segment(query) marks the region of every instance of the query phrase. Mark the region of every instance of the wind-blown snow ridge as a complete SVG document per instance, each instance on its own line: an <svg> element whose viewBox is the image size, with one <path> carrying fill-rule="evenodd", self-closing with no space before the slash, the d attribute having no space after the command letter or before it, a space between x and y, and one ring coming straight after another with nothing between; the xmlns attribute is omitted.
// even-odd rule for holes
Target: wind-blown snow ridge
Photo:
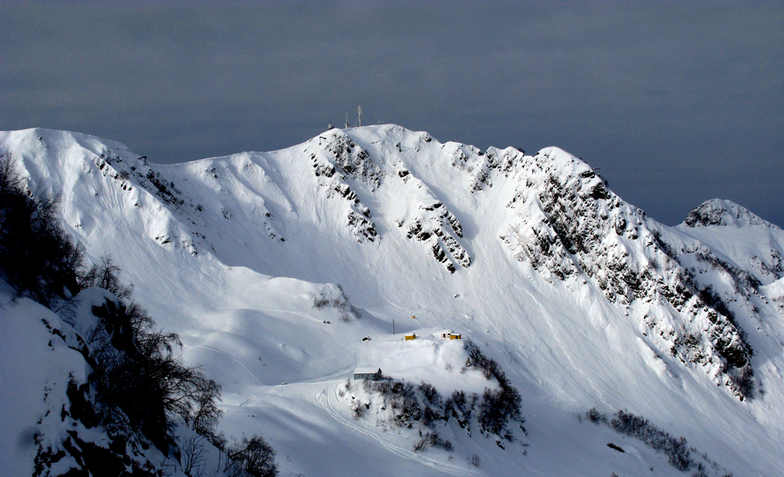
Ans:
<svg viewBox="0 0 784 477"><path fill-rule="evenodd" d="M224 383L227 432L237 434L252 426L268 426L271 443L292 459L282 465L289 473L346 473L344 458L369 453L381 463L364 462L379 475L397 475L401 465L413 473L438 473L413 461L402 464L384 448L412 448L405 433L393 436L356 421L367 432L344 436L333 431L334 417L312 398L342 386L355 363L361 366L379 366L396 378L418 385L423 379L445 389L459 389L462 363L444 361L437 348L418 342L414 348L391 335L393 319L398 332L450 329L472 338L488 355L499 361L522 396L530 437L527 457L507 452L473 438L470 443L455 442L454 463L438 453L430 457L468 470L495 476L522 469L580 476L587 466L562 463L553 467L552 449L575 455L575 461L593 462L603 474L650 475L650 466L668 475L653 453L628 441L617 443L640 457L635 463L604 447L614 434L600 434L601 447L591 448L597 434L613 431L583 427L573 416L596 406L602 413L625 409L647 418L673 435L682 435L740 476L748 467L760 474L784 472L784 463L774 456L783 435L784 233L778 228L680 226L671 229L619 198L587 163L558 148L546 148L530 156L514 148L480 150L393 125L329 130L299 145L273 152L244 153L168 166L149 162L120 144L71 132L31 130L0 133L0 144L20 165L31 191L60 195L64 228L82 243L91 259L110 254L136 286L136 295L162 324L183 336L187 361L205 363L206 370ZM751 212L722 202L721 224L759 225ZM343 309L315 306L321 297L341 291ZM332 456L323 442L340 442L349 452ZM320 462L299 451L296 435L313 449ZM464 464L476 451L484 463L478 469ZM559 427L584 437L580 443L559 433ZM351 421L351 409L332 409Z"/></svg>

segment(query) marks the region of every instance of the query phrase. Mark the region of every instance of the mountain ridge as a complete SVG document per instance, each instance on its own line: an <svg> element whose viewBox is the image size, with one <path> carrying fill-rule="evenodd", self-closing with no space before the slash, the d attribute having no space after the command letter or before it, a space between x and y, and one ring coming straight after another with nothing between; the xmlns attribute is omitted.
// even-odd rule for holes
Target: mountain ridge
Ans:
<svg viewBox="0 0 784 477"><path fill-rule="evenodd" d="M165 324L184 334L185 349L197 350L220 326L201 323L194 316L217 313L216 305L188 290L238 290L227 294L259 311L263 303L245 296L237 279L238 268L248 268L242 281L261 291L269 280L298 279L309 292L340 282L363 317L355 327L371 326L377 333L395 319L415 315L417 327L463 327L484 335L486 347L506 355L504 369L521 362L531 368L509 370L513 381L565 405L582 407L613 389L628 398L609 406L617 410L622 402L667 420L660 404L647 404L630 396L640 377L623 384L616 376L628 376L612 356L594 356L583 339L634 347L627 357L642 360L657 389L700 388L703 380L735 399L753 397L754 383L764 383L754 401L778 399L780 390L754 362L772 359L781 329L775 294L761 298L783 275L774 255L759 250L753 263L699 231L661 225L615 195L588 164L555 147L528 156L514 148L482 150L457 143L440 143L428 134L387 125L344 130L332 129L300 145L268 153L245 153L166 166L149 163L121 145L83 135L37 130L0 134L5 149L21 162L31 189L61 196L64 225L84 244L90 257L112 254L136 283L140 294L153 302L153 312L170 315ZM166 268L200 272L175 284L165 275ZM779 228L767 228L774 252L783 242ZM548 350L555 358L548 363L530 350ZM305 349L291 355L293 362L307 362ZM196 302L179 309L172 299ZM706 390L703 400L722 399ZM67 166L52 165L52 157L64 160ZM290 311L310 314L297 304ZM164 289L169 298L155 297ZM340 357L343 369L351 363Z"/></svg>

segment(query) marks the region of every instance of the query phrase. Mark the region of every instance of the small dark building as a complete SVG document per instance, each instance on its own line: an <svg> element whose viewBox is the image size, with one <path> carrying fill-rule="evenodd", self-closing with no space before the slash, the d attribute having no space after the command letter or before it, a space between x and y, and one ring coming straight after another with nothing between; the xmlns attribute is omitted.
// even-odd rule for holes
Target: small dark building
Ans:
<svg viewBox="0 0 784 477"><path fill-rule="evenodd" d="M353 374L353 380L361 380L368 379L373 381L377 381L381 379L382 374L380 368L359 367L361 368L356 368Z"/></svg>

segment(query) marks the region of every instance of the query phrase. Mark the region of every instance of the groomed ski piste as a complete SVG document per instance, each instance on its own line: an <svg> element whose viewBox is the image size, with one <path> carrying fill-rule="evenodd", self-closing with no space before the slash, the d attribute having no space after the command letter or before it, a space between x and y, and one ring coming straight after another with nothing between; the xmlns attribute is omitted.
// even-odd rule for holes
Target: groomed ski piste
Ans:
<svg viewBox="0 0 784 477"><path fill-rule="evenodd" d="M669 464L667 455L586 416L592 407L610 419L620 410L640 416L673 437L684 437L706 475L784 475L784 271L784 232L741 208L753 221L667 227L617 198L584 162L555 147L528 156L514 148L481 150L389 124L350 129L332 129L300 145L269 153L249 152L173 165L155 164L118 143L81 134L38 129L0 133L0 146L16 161L31 191L59 196L63 226L94 262L107 255L122 269L120 279L135 286L134 295L163 329L180 334L186 365L197 365L223 386L220 429L230 438L261 434L276 449L280 475L398 476L403 475L677 476L695 474L696 466L683 473ZM380 368L384 376L416 385L430 383L445 397L457 390L478 394L498 386L466 363L469 340L498 364L522 397L522 417L512 442L472 427L470 434L452 419L437 428L453 449L413 450L425 430L417 421L411 428L392 425L381 398L351 378L356 367ZM12 301L8 287L2 289L2 376L16 391L3 393L2 462L14 462L10 475L32 474L31 453L21 444L34 428L47 381L57 380L65 367L45 364L61 358L44 354L46 334L22 318L54 313L25 299ZM724 300L753 350L754 395L740 399L729 383L700 314L673 306L656 292L625 297L601 280L614 270L603 261L611 253L667 284L686 271ZM611 222L594 250L556 250L539 262L527 246L555 230L546 201L554 182L593 191L575 195L597 210L597 230ZM703 361L688 362L672 350L676 337L704 333ZM756 289L745 288L738 271L754 276ZM352 401L359 401L368 411L356 419ZM31 363L36 379L23 380L30 370L19 363ZM462 339L442 339L443 331L459 333Z"/></svg>

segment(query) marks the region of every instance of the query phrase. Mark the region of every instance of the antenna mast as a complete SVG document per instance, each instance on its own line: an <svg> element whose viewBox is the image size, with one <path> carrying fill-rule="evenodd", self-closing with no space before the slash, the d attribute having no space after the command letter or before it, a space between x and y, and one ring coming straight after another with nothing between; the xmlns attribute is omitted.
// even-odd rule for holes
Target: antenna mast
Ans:
<svg viewBox="0 0 784 477"><path fill-rule="evenodd" d="M346 113L345 128L349 128L350 126L348 119L348 113Z"/></svg>
<svg viewBox="0 0 784 477"><path fill-rule="evenodd" d="M360 106L359 105L357 110L358 120L358 126L361 127L362 125L362 107Z"/></svg>

